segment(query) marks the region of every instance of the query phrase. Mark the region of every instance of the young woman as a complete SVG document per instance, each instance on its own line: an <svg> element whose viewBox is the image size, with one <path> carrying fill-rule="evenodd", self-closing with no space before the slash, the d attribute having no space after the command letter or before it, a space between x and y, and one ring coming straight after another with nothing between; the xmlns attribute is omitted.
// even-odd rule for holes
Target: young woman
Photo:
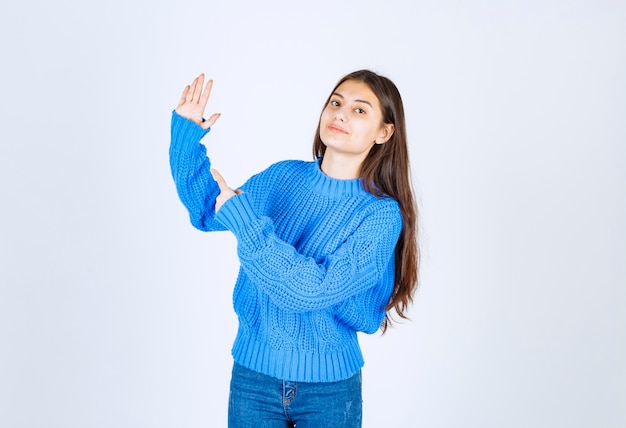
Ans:
<svg viewBox="0 0 626 428"><path fill-rule="evenodd" d="M192 224L203 231L229 230L236 236L240 270L234 289L234 307L240 323L232 351L234 359L228 414L230 427L360 427L362 414L361 381L362 356L356 332L373 333L390 325L390 310L404 318L418 281L417 215L411 188L403 104L398 90L390 80L365 69L346 75L333 89L323 109L313 144L314 162L290 160L279 162L253 177L237 190L230 189L221 175L213 169L200 141L219 117L219 113L202 119L213 83L200 75L186 87L172 117L171 168L180 198L189 211Z"/></svg>

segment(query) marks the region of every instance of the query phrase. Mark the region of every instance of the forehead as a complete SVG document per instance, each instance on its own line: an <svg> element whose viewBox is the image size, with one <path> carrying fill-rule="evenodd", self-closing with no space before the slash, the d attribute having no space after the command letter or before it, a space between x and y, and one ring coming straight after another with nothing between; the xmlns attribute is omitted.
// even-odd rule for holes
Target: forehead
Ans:
<svg viewBox="0 0 626 428"><path fill-rule="evenodd" d="M340 95L349 101L366 101L374 106L378 106L379 102L375 94L366 83L354 80L347 80L341 84L335 89L334 93Z"/></svg>

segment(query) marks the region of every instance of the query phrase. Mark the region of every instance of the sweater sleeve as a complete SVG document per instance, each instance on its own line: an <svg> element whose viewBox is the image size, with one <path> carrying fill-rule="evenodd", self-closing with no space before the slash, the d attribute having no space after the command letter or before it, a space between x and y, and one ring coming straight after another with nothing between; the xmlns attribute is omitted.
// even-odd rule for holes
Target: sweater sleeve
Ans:
<svg viewBox="0 0 626 428"><path fill-rule="evenodd" d="M385 317L386 311L386 307L389 302L394 286L394 263L390 263L390 273L389 280L382 283L377 287L373 287L340 303L333 308L333 312L337 320L355 330L370 334L375 333L380 327Z"/></svg>
<svg viewBox="0 0 626 428"><path fill-rule="evenodd" d="M395 246L402 227L402 221L396 201L373 207L346 241L321 261L302 255L291 245L279 239L275 234L272 220L264 216L256 216L248 193L243 193L230 198L221 208L215 218L235 234L238 244L238 252L242 269L257 286L268 295L276 305L292 312L303 312L330 308L346 300L378 285L387 280L388 267L394 256ZM380 304L374 310L380 312ZM388 299L391 291L385 293ZM393 285L393 274L390 279Z"/></svg>
<svg viewBox="0 0 626 428"><path fill-rule="evenodd" d="M206 154L206 147L199 142L211 129L205 130L194 122L179 115L173 110L171 126L171 141L169 153L171 170L179 197L189 213L191 222L195 227L203 231L224 230L223 226L214 220L215 210L215 200L220 192L219 188L210 171L210 160Z"/></svg>

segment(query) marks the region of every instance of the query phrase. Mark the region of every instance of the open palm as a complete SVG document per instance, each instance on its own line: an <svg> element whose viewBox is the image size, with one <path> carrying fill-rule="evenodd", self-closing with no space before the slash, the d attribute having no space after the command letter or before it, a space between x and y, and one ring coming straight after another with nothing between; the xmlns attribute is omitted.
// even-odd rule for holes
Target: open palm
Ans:
<svg viewBox="0 0 626 428"><path fill-rule="evenodd" d="M179 115L190 120L200 125L203 129L207 129L213 125L220 116L220 113L214 113L207 120L203 121L203 117L205 108L209 99L213 81L209 79L203 91L204 78L204 74L201 74L194 79L191 85L187 85L184 89L180 100L175 110Z"/></svg>

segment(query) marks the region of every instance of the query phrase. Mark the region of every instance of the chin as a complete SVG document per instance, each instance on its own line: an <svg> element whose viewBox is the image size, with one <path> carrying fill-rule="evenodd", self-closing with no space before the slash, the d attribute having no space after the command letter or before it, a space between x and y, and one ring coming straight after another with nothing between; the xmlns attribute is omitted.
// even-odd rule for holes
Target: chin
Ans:
<svg viewBox="0 0 626 428"><path fill-rule="evenodd" d="M336 134L331 132L323 132L325 133L320 133L320 138L323 144L328 147L329 146L335 146L343 144L345 139L340 134Z"/></svg>

